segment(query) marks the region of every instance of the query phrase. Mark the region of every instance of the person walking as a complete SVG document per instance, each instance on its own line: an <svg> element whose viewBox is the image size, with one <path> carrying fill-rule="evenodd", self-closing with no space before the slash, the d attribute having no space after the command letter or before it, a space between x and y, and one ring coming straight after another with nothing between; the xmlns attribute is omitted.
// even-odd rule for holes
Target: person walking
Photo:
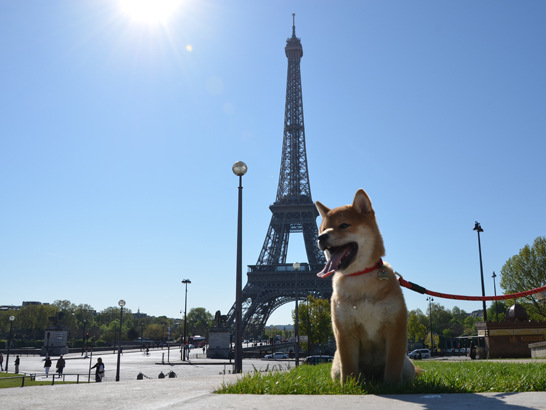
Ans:
<svg viewBox="0 0 546 410"><path fill-rule="evenodd" d="M105 367L103 363L101 358L100 357L97 359L97 363L93 366L91 367L92 369L94 368L96 369L95 374L95 378L96 382L102 382L102 378L104 377L105 371Z"/></svg>
<svg viewBox="0 0 546 410"><path fill-rule="evenodd" d="M63 355L61 355L57 361L56 365L57 371L60 377L63 373L63 370L65 366L65 360L63 357Z"/></svg>
<svg viewBox="0 0 546 410"><path fill-rule="evenodd" d="M17 374L19 373L20 357L21 356L17 355L14 363L15 369L15 373Z"/></svg>
<svg viewBox="0 0 546 410"><path fill-rule="evenodd" d="M4 359L2 353L0 353L0 371L4 371L3 366L3 361Z"/></svg>
<svg viewBox="0 0 546 410"><path fill-rule="evenodd" d="M52 362L49 356L47 356L44 362L44 368L45 370L46 378L48 378L49 371L52 364Z"/></svg>

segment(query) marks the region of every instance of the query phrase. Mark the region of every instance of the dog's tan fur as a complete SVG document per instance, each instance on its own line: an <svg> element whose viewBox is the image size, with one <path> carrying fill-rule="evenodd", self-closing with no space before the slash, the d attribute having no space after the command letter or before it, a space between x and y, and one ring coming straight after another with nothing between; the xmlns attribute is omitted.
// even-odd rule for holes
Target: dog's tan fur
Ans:
<svg viewBox="0 0 546 410"><path fill-rule="evenodd" d="M353 204L331 209L316 201L317 208L323 219L319 234L319 246L330 260L330 249L354 243L358 246L355 257L348 265L337 269L333 278L333 292L331 300L332 324L337 347L332 368L332 379L340 379L343 384L349 377L355 377L362 381L369 380L382 381L393 384L412 382L416 373L415 367L406 354L407 336L407 310L401 289L391 267L385 263L384 274L388 279L380 279L379 268L371 272L355 276L347 276L378 264L385 252L382 238L369 197L362 188L356 192Z"/></svg>

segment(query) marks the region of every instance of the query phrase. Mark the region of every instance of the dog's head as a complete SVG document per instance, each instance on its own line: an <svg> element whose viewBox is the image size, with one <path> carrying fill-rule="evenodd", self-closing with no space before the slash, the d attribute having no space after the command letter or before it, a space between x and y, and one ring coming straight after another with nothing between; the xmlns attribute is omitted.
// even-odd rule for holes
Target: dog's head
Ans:
<svg viewBox="0 0 546 410"><path fill-rule="evenodd" d="M356 193L352 205L347 205L331 209L317 201L316 206L323 219L319 230L318 245L320 249L324 251L327 261L325 268L318 275L322 277L327 276L335 271L339 271L343 274L350 274L366 268L377 263L385 253L382 237L376 222L375 214L368 196L363 189L359 189Z"/></svg>

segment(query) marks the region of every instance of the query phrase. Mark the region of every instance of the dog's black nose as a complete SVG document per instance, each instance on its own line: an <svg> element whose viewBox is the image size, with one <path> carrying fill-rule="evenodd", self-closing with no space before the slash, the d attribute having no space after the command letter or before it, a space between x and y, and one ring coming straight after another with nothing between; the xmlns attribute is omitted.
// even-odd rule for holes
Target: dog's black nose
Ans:
<svg viewBox="0 0 546 410"><path fill-rule="evenodd" d="M328 235L329 236L327 233L323 233L318 236L318 242L319 248L323 249L325 247L325 243L328 239Z"/></svg>
<svg viewBox="0 0 546 410"><path fill-rule="evenodd" d="M324 234L320 234L318 237L318 240L321 241L323 241L327 239L328 238L328 234L326 233L322 233Z"/></svg>

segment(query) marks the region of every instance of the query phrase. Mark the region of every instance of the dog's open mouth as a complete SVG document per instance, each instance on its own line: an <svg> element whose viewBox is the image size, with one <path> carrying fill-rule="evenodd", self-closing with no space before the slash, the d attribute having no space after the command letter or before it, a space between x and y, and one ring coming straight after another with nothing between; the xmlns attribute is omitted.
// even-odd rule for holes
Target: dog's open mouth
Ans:
<svg viewBox="0 0 546 410"><path fill-rule="evenodd" d="M329 276L337 270L342 270L348 267L354 260L356 256L358 248L357 244L353 242L342 246L337 247L333 247L327 248L329 255L329 257L323 270L316 275L322 278Z"/></svg>

